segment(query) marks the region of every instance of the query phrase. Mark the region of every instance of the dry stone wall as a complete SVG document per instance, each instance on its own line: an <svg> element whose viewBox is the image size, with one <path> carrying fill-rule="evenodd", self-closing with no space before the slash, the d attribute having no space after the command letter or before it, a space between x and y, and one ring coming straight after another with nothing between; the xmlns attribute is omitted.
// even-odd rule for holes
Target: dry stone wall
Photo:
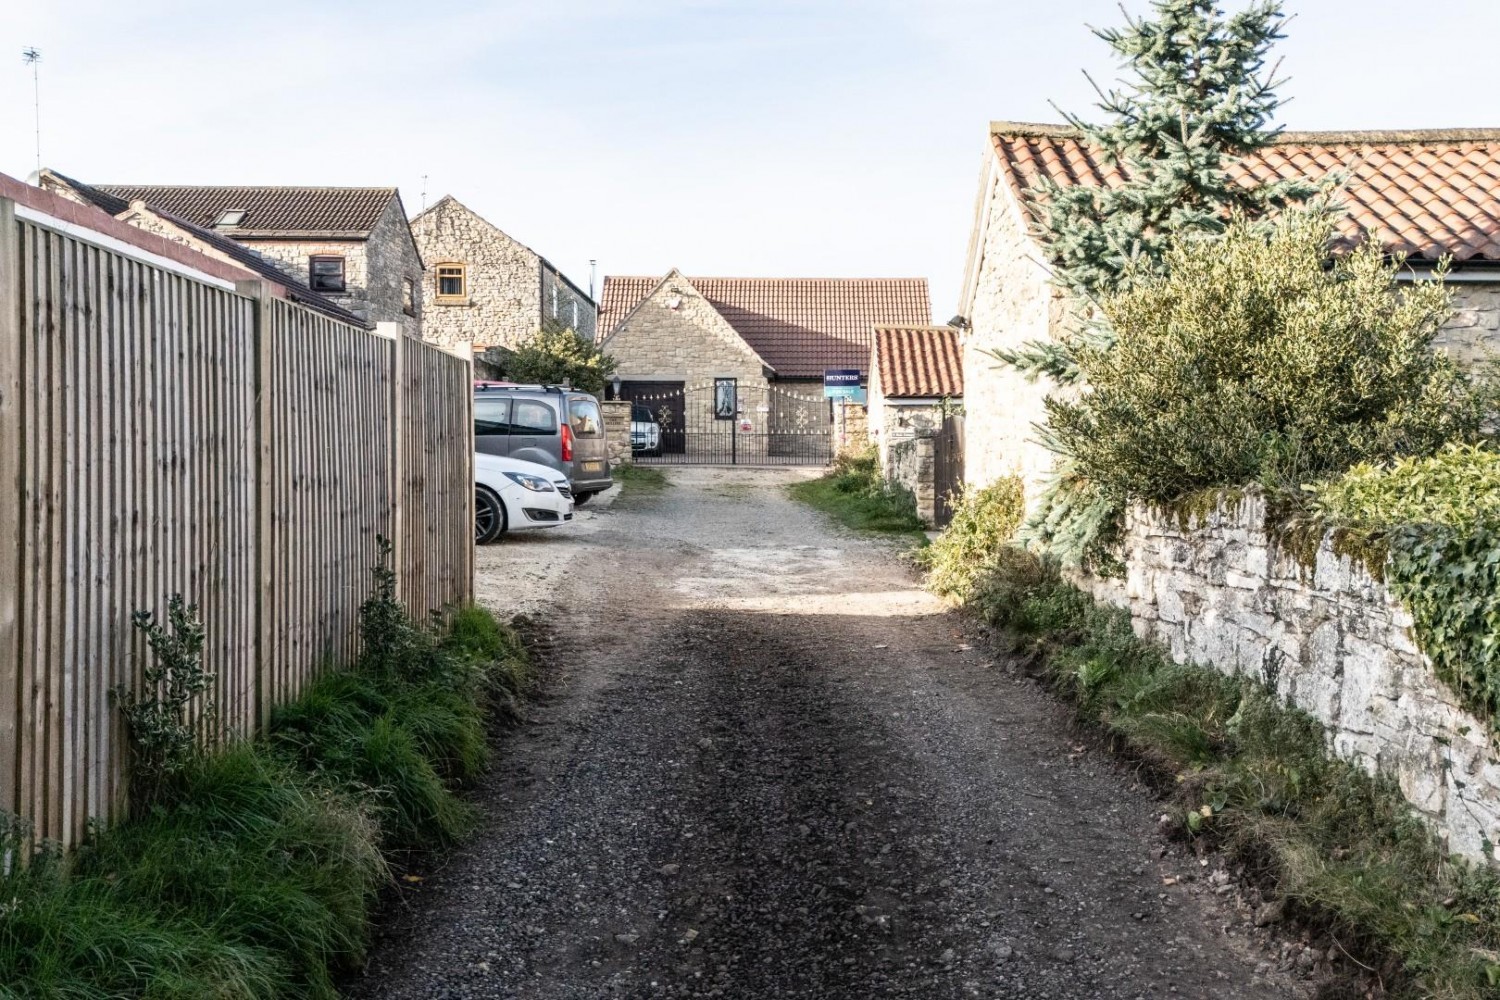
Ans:
<svg viewBox="0 0 1500 1000"><path fill-rule="evenodd" d="M1262 680L1284 698L1325 723L1335 753L1374 772L1394 776L1411 805L1432 824L1453 851L1474 859L1495 860L1500 836L1500 759L1485 723L1463 710L1412 640L1410 614L1362 564L1336 554L1326 538L1309 568L1277 545L1266 529L1264 500L1255 496L1224 503L1187 526L1175 514L1136 508L1127 515L1125 580L1084 578L1079 582L1101 600L1130 610L1137 634L1163 642L1177 662L1194 662Z"/></svg>

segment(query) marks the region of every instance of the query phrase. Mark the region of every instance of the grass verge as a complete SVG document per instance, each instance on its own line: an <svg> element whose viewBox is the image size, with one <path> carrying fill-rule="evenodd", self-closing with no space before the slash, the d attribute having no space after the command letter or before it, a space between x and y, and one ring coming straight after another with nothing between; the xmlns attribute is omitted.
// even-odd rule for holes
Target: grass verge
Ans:
<svg viewBox="0 0 1500 1000"><path fill-rule="evenodd" d="M1081 719L1103 728L1119 750L1145 763L1159 778L1178 834L1223 848L1242 861L1262 885L1281 898L1296 916L1335 935L1340 946L1377 975L1388 996L1467 1000L1496 996L1500 985L1500 877L1447 856L1392 783L1328 755L1323 727L1304 713L1283 705L1261 684L1194 665L1175 665L1157 646L1137 639L1126 612L1098 605L1028 553L1008 548L975 584L970 606L1007 633L1053 687L1074 701Z"/></svg>
<svg viewBox="0 0 1500 1000"><path fill-rule="evenodd" d="M97 835L69 857L43 850L31 863L0 877L0 998L222 998L230 1000L337 997L333 978L363 961L373 907L395 857L452 843L471 829L472 815L457 793L487 763L486 719L512 708L530 685L526 660L516 635L481 608L462 608L441 631L413 623L379 588L362 615L367 653L356 666L326 675L275 714L267 736L194 758L148 811ZM13 847L23 832L10 830Z"/></svg>
<svg viewBox="0 0 1500 1000"><path fill-rule="evenodd" d="M670 484L666 475L661 469L640 465L633 462L626 464L619 464L612 467L612 474L615 480L628 486L631 491L641 493L653 493L665 490Z"/></svg>
<svg viewBox="0 0 1500 1000"><path fill-rule="evenodd" d="M844 525L857 531L909 536L920 544L926 545L925 527L916 512L915 500L909 491L888 484L878 471L878 457L873 447L862 454L841 456L830 473L816 479L794 484L789 491L793 498L831 516Z"/></svg>

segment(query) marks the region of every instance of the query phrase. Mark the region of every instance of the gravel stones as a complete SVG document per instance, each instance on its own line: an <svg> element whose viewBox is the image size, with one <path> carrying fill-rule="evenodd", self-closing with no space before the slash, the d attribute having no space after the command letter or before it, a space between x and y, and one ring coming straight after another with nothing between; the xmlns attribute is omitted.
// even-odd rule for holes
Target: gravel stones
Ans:
<svg viewBox="0 0 1500 1000"><path fill-rule="evenodd" d="M784 486L798 471L673 469L667 491L633 497L627 489L580 534L544 533L557 574L547 578L550 687L525 727L502 740L495 769L475 795L485 820L478 837L405 893L350 993L363 998L714 998L838 1000L984 998L1282 997L1295 995L1284 974L1263 966L1218 930L1217 898L1163 882L1152 802L1111 766L1080 766L1064 708L974 652L975 629L925 595L883 542L850 536L786 498ZM480 577L519 573L509 542L480 551Z"/></svg>

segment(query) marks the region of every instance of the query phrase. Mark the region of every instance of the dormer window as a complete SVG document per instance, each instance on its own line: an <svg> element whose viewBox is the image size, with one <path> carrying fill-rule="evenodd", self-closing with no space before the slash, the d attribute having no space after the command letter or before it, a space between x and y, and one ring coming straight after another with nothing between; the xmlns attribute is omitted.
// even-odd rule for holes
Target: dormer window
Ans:
<svg viewBox="0 0 1500 1000"><path fill-rule="evenodd" d="M241 210L240 209L222 211L215 220L213 224L215 228L230 228L237 227L241 225L246 214L246 210Z"/></svg>

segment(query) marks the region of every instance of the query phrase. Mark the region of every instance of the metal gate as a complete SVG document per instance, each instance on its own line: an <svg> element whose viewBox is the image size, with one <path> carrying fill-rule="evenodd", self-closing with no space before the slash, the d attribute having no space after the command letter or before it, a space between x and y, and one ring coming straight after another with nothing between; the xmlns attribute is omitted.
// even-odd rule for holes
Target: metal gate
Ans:
<svg viewBox="0 0 1500 1000"><path fill-rule="evenodd" d="M964 480L964 417L960 414L945 413L934 440L934 481L935 489L934 522L936 527L944 527L952 520L954 506Z"/></svg>
<svg viewBox="0 0 1500 1000"><path fill-rule="evenodd" d="M723 378L699 384L656 382L622 382L620 397L647 406L660 427L660 447L653 453L636 453L635 462L646 464L763 465L826 465L832 460L832 410L829 400L763 384L742 384L735 379Z"/></svg>

